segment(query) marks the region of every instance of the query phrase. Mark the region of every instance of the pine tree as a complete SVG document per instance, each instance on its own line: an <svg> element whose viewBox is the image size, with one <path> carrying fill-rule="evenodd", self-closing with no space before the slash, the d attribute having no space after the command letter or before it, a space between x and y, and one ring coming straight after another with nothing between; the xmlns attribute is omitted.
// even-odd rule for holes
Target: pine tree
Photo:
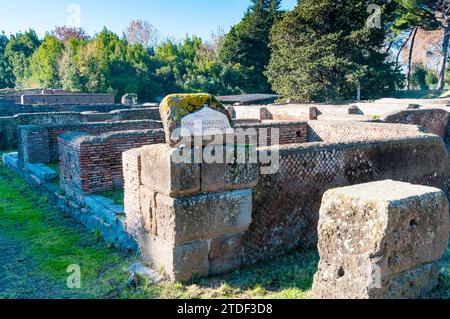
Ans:
<svg viewBox="0 0 450 319"><path fill-rule="evenodd" d="M326 101L353 100L356 96L357 88L361 89L363 98L378 97L395 88L402 82L402 76L386 60L387 54L382 52L386 36L387 21L381 21L381 28L370 26L367 22L370 14L367 9L374 2L380 6L382 11L389 10L390 1L357 0L351 1L319 0L302 0L293 11L285 14L284 18L275 24L271 34L271 41L272 57L268 68L267 75L275 91L289 98L302 101Z"/></svg>
<svg viewBox="0 0 450 319"><path fill-rule="evenodd" d="M239 86L244 91L248 93L260 93L271 92L271 89L264 74L265 69L269 62L271 53L268 45L269 39L270 31L274 23L280 15L280 8L281 0L252 0L252 4L246 13L242 21L231 29L225 37L223 45L219 54L220 61L226 65L242 68L243 72Z"/></svg>

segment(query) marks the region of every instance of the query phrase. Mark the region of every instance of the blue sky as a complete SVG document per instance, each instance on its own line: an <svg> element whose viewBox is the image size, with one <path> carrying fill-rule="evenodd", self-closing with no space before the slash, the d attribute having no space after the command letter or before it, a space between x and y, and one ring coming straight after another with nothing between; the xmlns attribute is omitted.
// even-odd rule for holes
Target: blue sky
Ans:
<svg viewBox="0 0 450 319"><path fill-rule="evenodd" d="M56 25L66 25L77 20L76 9L80 8L80 24L91 35L99 31L105 26L120 35L129 22L134 19L145 19L150 21L163 35L177 39L182 38L187 34L191 35L195 34L205 39L209 39L212 32L217 30L219 26L223 26L226 32L233 25L239 22L251 0L116 0L10 0L0 0L0 31L4 31L8 34L33 28L41 37L46 31L53 30ZM283 9L292 9L298 0L283 0ZM78 7L70 5L75 3Z"/></svg>

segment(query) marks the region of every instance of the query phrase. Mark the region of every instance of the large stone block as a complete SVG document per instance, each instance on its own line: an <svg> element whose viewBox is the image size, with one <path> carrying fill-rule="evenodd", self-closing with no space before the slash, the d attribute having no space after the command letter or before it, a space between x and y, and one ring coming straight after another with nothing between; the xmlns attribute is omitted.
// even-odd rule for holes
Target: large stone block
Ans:
<svg viewBox="0 0 450 319"><path fill-rule="evenodd" d="M200 164L195 163L194 158L194 149L186 148L171 148L166 144L159 144L143 147L141 155L141 180L144 185L157 192L172 197L185 196L199 192L201 187L200 170Z"/></svg>
<svg viewBox="0 0 450 319"><path fill-rule="evenodd" d="M320 212L319 233L319 251L321 259L318 272L315 277L313 295L318 298L384 298L407 297L426 292L428 287L422 278L435 278L434 267L428 266L439 260L447 248L449 231L449 205L445 194L439 189L391 181L382 181L330 190L324 194Z"/></svg>
<svg viewBox="0 0 450 319"><path fill-rule="evenodd" d="M141 249L142 257L146 263L150 264L155 269L163 269L166 276L173 281L185 282L190 280L195 276L206 276L209 272L209 247L207 241L196 241L176 246L158 236L150 234L140 234L139 245Z"/></svg>
<svg viewBox="0 0 450 319"><path fill-rule="evenodd" d="M210 261L210 269L209 274L214 275L226 273L234 270L239 268L241 264L241 253L243 233L238 233L236 234L232 234L211 240L210 245L209 259Z"/></svg>
<svg viewBox="0 0 450 319"><path fill-rule="evenodd" d="M178 245L193 241L206 240L217 238L230 234L246 231L251 224L252 204L252 195L251 190L243 190L220 193L212 193L193 196L189 197L173 198L160 194L158 194L152 199L145 201L154 207L151 213L156 222L150 221L149 225L156 224L149 228L156 235L171 243Z"/></svg>
<svg viewBox="0 0 450 319"><path fill-rule="evenodd" d="M201 164L201 192L219 192L229 190L252 188L257 185L259 176L259 165L256 160L257 154L254 146L215 145L204 148L204 153L210 160ZM254 162L250 157L254 153Z"/></svg>
<svg viewBox="0 0 450 319"><path fill-rule="evenodd" d="M198 137L202 145L206 145L212 142L217 144L216 139L222 140L221 144L225 143L226 135L233 134L232 129L232 122L229 114L225 107L213 96L208 94L173 94L164 98L160 106L160 112L166 134L166 139L170 146L173 147L181 142L185 145L192 145L193 137Z"/></svg>

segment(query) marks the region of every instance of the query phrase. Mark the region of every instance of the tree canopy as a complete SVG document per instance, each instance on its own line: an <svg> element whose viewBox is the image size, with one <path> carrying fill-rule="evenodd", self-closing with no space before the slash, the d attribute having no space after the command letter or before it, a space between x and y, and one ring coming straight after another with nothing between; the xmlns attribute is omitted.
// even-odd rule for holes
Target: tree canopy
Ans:
<svg viewBox="0 0 450 319"><path fill-rule="evenodd" d="M223 46L220 53L220 59L222 63L239 69L241 74L238 85L247 93L264 93L272 91L264 72L269 62L271 53L269 46L269 37L272 26L280 15L279 7L280 9L281 0L252 0L252 4L246 13L242 21L231 29L229 33L225 36Z"/></svg>
<svg viewBox="0 0 450 319"><path fill-rule="evenodd" d="M271 42L272 56L267 73L269 80L275 91L287 97L303 101L336 101L356 98L357 87L360 87L364 98L378 97L385 93L393 90L401 84L402 78L398 71L394 70L392 64L386 62L387 54L382 52L386 36L386 30L381 22L380 27L370 27L367 23L369 15L367 8L374 2L386 11L390 1L375 1L357 0L353 1L313 0L302 0L294 10L285 14L282 20L276 23L271 33Z"/></svg>
<svg viewBox="0 0 450 319"><path fill-rule="evenodd" d="M90 37L84 29L64 26L56 27L41 39L31 30L11 35L0 34L0 87L33 88L61 88L76 92L110 92L116 94L117 100L125 93L136 93L142 101L160 100L166 94L177 92L207 92L215 95L276 92L285 98L301 101L326 101L330 102L355 99L359 91L365 99L380 97L394 90L405 88L405 72L408 84L425 88L436 83L441 89L448 79L447 64L450 29L449 19L450 7L448 0L363 0L345 1L323 0L301 0L292 11L280 11L281 0L252 0L241 21L225 33L220 32L207 42L195 36L187 36L181 40L161 39L159 31L148 21L132 20L121 37L106 28ZM440 67L432 67L423 61L414 61L414 50L424 44L414 46L416 40L429 38L422 34L434 29L442 40L432 40L442 44L433 50L434 60L440 60ZM400 64L399 58L404 56L407 47L406 68ZM371 24L373 17L380 20L378 25Z"/></svg>

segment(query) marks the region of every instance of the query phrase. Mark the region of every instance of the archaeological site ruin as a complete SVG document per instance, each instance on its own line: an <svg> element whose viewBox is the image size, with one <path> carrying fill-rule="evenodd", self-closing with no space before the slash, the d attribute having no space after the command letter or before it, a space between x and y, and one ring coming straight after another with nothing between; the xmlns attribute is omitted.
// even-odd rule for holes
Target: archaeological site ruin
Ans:
<svg viewBox="0 0 450 319"><path fill-rule="evenodd" d="M145 265L171 281L188 282L194 278L220 275L282 256L295 249L319 250L320 260L311 294L313 298L425 298L438 284L440 260L448 246L449 234L450 164L449 159L450 99L384 99L347 105L301 104L273 104L274 97L257 97L258 101L270 100L269 104L236 103L231 97L214 97L208 94L171 94L159 104L137 104L134 96L127 96L121 104L114 104L114 97L107 94L78 94L54 90L7 93L0 95L0 146L4 165L25 179L30 185L43 194L61 211L71 216L116 248L139 256ZM113 201L106 193L123 193L121 202Z"/></svg>

